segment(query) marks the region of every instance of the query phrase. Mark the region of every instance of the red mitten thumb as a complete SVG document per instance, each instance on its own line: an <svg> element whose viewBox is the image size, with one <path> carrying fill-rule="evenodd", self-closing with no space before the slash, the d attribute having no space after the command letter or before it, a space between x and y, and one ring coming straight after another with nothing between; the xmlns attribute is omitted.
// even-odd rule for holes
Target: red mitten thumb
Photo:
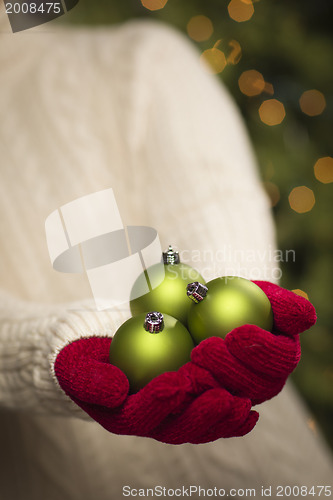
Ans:
<svg viewBox="0 0 333 500"><path fill-rule="evenodd" d="M115 408L120 406L125 400L129 391L129 383L127 377L120 369L109 363L108 357L111 341L111 337L89 337L91 338L79 339L69 344L59 352L54 365L54 371L60 385L64 392L74 400L90 404L102 405L108 408Z"/></svg>
<svg viewBox="0 0 333 500"><path fill-rule="evenodd" d="M315 309L311 302L303 297L298 295L293 292L270 282L264 281L254 281L254 283L262 289L270 301L273 312L274 320L274 331L280 334L295 335L304 332L316 323L317 318Z"/></svg>
<svg viewBox="0 0 333 500"><path fill-rule="evenodd" d="M244 325L229 332L224 340L217 338L210 338L200 343L192 352L192 361L198 365L210 371L218 381L232 393L239 396L250 398L253 404L257 404L271 398L280 392L289 376L296 367L300 359L301 353L299 338L299 333L311 327L316 321L315 309L309 301L290 291L268 282L257 281L256 283L267 295L271 303L274 319L273 333L252 325Z"/></svg>

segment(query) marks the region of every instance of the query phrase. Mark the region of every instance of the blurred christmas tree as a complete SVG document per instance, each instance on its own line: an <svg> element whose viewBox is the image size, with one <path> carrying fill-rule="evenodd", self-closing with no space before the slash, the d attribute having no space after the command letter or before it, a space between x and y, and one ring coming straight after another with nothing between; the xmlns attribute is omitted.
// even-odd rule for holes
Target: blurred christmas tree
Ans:
<svg viewBox="0 0 333 500"><path fill-rule="evenodd" d="M282 263L282 286L307 294L317 310L318 324L302 336L302 359L293 376L294 381L333 448L333 429L331 423L333 419L333 309L332 305L333 245L332 208L333 156L332 152L333 76L333 54L332 23L333 3L328 0L224 0L217 0L182 2L178 0L135 0L113 3L108 0L96 0L92 2L83 0L66 17L66 22L85 24L114 24L131 18L146 17L161 20L179 29L191 38L206 59L211 63L213 71L226 83L244 115L258 158L264 186L270 197L277 226L279 248L283 250L294 249L296 258ZM308 424L315 430L315 420Z"/></svg>

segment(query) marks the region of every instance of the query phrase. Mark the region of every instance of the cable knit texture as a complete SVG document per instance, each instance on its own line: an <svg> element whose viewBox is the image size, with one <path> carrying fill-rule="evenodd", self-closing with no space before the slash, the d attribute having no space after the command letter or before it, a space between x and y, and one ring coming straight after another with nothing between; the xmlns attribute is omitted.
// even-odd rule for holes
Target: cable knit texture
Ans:
<svg viewBox="0 0 333 500"><path fill-rule="evenodd" d="M93 309L94 303L90 302L77 304L77 309L65 310L61 307L35 306L3 296L1 312L3 343L0 353L0 385L1 403L9 408L27 409L37 413L73 415L86 419L86 415L64 395L62 391L57 388L58 384L53 372L53 363L58 352L68 343L86 335L112 335L119 325L130 316L123 311L98 312ZM72 309L76 304L71 304Z"/></svg>
<svg viewBox="0 0 333 500"><path fill-rule="evenodd" d="M1 296L0 337L0 405L16 411L0 410L2 454L0 481L2 499L35 500L42 497L52 500L82 500L119 498L123 484L142 487L191 485L258 488L276 484L328 484L331 476L331 461L307 426L308 415L289 383L278 397L261 406L261 423L244 438L219 441L201 446L167 446L154 440L112 435L95 423L64 394L52 377L49 360L71 340L90 337L94 331L109 337L126 318L126 311L100 314L83 301L92 297L86 276L56 273L51 267L45 240L44 221L50 213L69 201L112 186L125 225L150 225L158 230L163 248L171 244L178 248L184 261L196 267L207 280L223 275L238 274L250 279L277 281L276 262L271 254L275 250L274 228L268 202L259 182L256 163L241 116L223 85L202 67L197 50L185 37L158 22L132 21L121 26L63 29L53 24L13 35L2 28L6 21L0 14L0 138L1 160L0 207L0 262L1 286L7 294ZM53 418L54 414L81 418ZM44 416L35 416L31 412L42 412Z"/></svg>
<svg viewBox="0 0 333 500"><path fill-rule="evenodd" d="M16 56L26 49L27 33L3 37L0 53L1 79L0 107L6 119L1 131L1 146L6 158L1 167L3 181L0 186L1 242L0 253L3 281L12 297L10 318L4 308L0 321L1 359L5 359L0 368L0 404L11 408L26 408L43 413L76 414L52 379L47 362L67 341L68 335L73 339L90 335L96 324L102 323L101 331L111 336L128 313L113 311L112 320L98 312L66 314L72 308L80 309L79 299L85 300L91 293L84 275L69 276L53 272L45 244L44 220L54 209L80 196L111 186L114 190L124 224L150 225L158 229L163 247L171 243L187 254L189 264L194 251L199 257L192 264L208 279L224 274L232 267L233 275L274 279L274 261L268 257L270 248L274 248L273 228L265 196L261 190L252 151L239 114L224 88L201 67L197 53L177 32L158 24L134 22L112 30L96 29L90 37L82 30L43 33L38 31L35 36L29 36L30 53L16 64ZM233 258L234 249L241 254L251 250L256 256L250 265L240 257ZM38 304L59 304L49 316ZM158 200L146 196L147 186L151 192L159 193ZM223 262L217 260L217 254L223 250L225 255ZM77 304L63 304L64 298Z"/></svg>

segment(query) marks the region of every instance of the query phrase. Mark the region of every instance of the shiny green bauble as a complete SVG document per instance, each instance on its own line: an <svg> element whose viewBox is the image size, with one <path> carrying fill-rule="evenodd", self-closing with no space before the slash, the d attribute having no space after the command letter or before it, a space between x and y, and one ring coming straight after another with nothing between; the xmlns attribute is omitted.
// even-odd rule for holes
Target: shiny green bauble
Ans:
<svg viewBox="0 0 333 500"><path fill-rule="evenodd" d="M119 328L112 339L109 356L110 362L122 370L128 378L130 386L130 392L135 393L155 377L167 371L175 371L190 360L190 353L194 346L193 341L187 329L175 318L165 314L163 315L158 312L144 313L129 319ZM163 317L158 331L153 331L158 316ZM147 319L149 315L155 320L146 327Z"/></svg>
<svg viewBox="0 0 333 500"><path fill-rule="evenodd" d="M140 290L144 290L147 282L147 272L141 274L134 284L132 291L132 295L137 298L130 301L130 307L132 315L134 316L140 313L155 310L172 316L176 318L186 326L188 313L191 306L191 302L186 295L186 288L188 283L195 281L205 282L203 278L195 269L184 263L170 264L164 265L165 275L163 281L149 292L143 295L140 294ZM161 265L157 264L149 268L148 274L153 282L160 282L159 275L161 272Z"/></svg>
<svg viewBox="0 0 333 500"><path fill-rule="evenodd" d="M228 332L240 326L247 324L256 325L266 330L271 331L273 326L273 315L271 305L267 296L257 285L250 281L239 277L230 276L213 279L206 284L206 295L201 298L196 302L191 302L191 307L188 316L188 328L196 344L209 337L215 336L224 338Z"/></svg>

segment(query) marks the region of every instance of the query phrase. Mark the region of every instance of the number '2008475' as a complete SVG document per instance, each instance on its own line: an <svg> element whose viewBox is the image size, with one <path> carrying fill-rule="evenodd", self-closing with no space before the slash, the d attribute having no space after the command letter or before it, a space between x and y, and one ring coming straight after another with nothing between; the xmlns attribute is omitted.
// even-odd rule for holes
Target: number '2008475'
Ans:
<svg viewBox="0 0 333 500"><path fill-rule="evenodd" d="M36 14L40 13L47 14L59 14L61 11L61 2L47 2L39 4L33 3L29 3L25 2L21 4L17 2L15 3L5 3L6 13L9 14Z"/></svg>
<svg viewBox="0 0 333 500"><path fill-rule="evenodd" d="M312 486L311 488L306 486L291 486L285 485L287 486L276 486L276 496L281 497L294 497L314 496L312 497L319 496L332 496L331 486Z"/></svg>

